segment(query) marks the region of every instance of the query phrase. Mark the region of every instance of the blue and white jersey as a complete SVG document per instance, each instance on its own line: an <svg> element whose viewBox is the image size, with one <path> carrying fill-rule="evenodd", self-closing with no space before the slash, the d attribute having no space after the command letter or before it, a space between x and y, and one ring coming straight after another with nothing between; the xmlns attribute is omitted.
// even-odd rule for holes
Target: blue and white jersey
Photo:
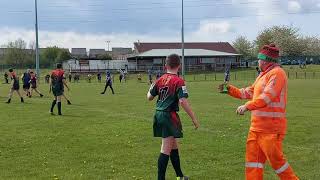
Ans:
<svg viewBox="0 0 320 180"><path fill-rule="evenodd" d="M107 72L106 77L106 82L111 84L112 82L112 78L111 73Z"/></svg>

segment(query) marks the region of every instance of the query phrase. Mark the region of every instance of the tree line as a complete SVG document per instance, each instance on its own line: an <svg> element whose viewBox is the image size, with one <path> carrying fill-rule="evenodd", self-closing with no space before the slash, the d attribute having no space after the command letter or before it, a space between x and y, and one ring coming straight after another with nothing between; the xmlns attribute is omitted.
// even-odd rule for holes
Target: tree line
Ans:
<svg viewBox="0 0 320 180"><path fill-rule="evenodd" d="M263 45L273 43L277 45L280 49L280 55L288 57L307 56L320 56L320 38L311 36L303 36L297 28L289 26L272 26L274 27L267 28L258 33L258 35L255 40L251 41L245 36L238 36L232 44L239 54L242 54L244 60L256 60L257 54L259 50ZM2 54L0 54L0 64L11 66L18 68L27 67L33 68L35 65L35 46L33 42L27 49L27 44L23 39L18 39L2 46ZM45 68L55 66L53 65L73 58L69 50L54 46L40 49L40 66ZM112 60L112 56L108 54L97 56L98 59Z"/></svg>
<svg viewBox="0 0 320 180"><path fill-rule="evenodd" d="M237 51L238 53L243 55L243 60L256 60L257 55L259 50L266 44L275 43L280 49L280 55L284 57L295 57L308 56L306 57L315 56L320 56L320 41L319 37L313 36L304 36L300 33L299 29L294 27L288 26L272 26L274 27L267 28L260 32L259 33L255 40L251 41L245 36L240 36L233 42L233 46Z"/></svg>
<svg viewBox="0 0 320 180"><path fill-rule="evenodd" d="M8 43L2 46L2 54L0 54L0 65L5 65L17 68L22 68L26 67L33 68L35 67L35 56L36 56L34 43L30 44L27 48L27 43L21 39L16 40ZM72 57L72 56L68 49L61 48L56 46L52 46L48 47L39 49L40 59L40 67L44 68L53 67L57 63L61 63L64 61L69 60L77 57ZM96 58L107 60L111 60L113 58L108 54L103 54L105 55L100 55Z"/></svg>

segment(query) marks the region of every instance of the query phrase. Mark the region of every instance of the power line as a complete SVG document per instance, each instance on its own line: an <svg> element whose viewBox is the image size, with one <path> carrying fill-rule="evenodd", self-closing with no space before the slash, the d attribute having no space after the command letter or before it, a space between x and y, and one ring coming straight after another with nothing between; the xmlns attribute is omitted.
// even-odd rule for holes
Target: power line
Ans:
<svg viewBox="0 0 320 180"><path fill-rule="evenodd" d="M88 12L107 11L105 10L117 11L121 11L140 10L144 10L163 9L170 9L175 8L179 9L181 7L177 6L156 6L152 7L144 6L140 7L121 8L101 9L78 9L78 11ZM222 3L210 4L186 5L183 7L188 8L195 8L208 7L223 6L242 5L250 5L263 4L263 2L255 1L251 1L249 2L232 3ZM50 5L46 7L53 8L71 8L74 6L68 5ZM104 5L96 4L93 4L89 5L86 6L90 7L104 7ZM280 4L280 1L278 0L276 1L271 1L272 5L276 5ZM161 3L156 3L159 4Z"/></svg>
<svg viewBox="0 0 320 180"><path fill-rule="evenodd" d="M214 19L224 19L235 18L254 17L268 16L287 15L285 14L293 15L312 14L316 14L320 13L320 11L311 11L307 12L270 12L267 14L254 14L240 15L222 16L208 16L198 17L194 17L184 18L187 20L195 20ZM85 21L96 22L111 22L115 21L132 22L137 22L137 19L103 19L101 20L84 20L74 21L77 22ZM163 21L180 21L180 19L164 18L160 19L158 19L156 20L160 22ZM69 20L66 18L61 18L61 20ZM45 22L46 20L42 21ZM69 21L72 22L72 21L73 20Z"/></svg>

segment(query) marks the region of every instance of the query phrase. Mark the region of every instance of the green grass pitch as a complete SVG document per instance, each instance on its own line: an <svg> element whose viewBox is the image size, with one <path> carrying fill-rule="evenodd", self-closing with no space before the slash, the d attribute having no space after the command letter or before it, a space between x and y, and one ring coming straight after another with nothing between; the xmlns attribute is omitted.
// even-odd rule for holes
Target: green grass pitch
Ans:
<svg viewBox="0 0 320 180"><path fill-rule="evenodd" d="M152 119L154 111L154 102L146 101L146 95L149 85L131 80L123 84L116 82L114 86L116 94L112 95L108 89L107 95L99 95L103 88L103 84L82 82L78 84L71 83L71 91L66 93L71 98L73 105L67 105L63 102L63 117L51 116L48 112L52 98L48 93L48 86L43 84L39 87L46 97L26 98L22 105L15 94L11 104L5 104L9 86L0 84L0 179L84 179L111 179L115 180L140 179L156 179L157 159L160 149L160 139L152 138ZM180 112L184 130L184 137L181 141L181 160L183 171L194 180L203 180L244 179L245 142L249 126L249 113L244 116L237 116L234 109L243 103L225 95L217 93L216 88L219 82L209 81L201 82L187 82L191 104L201 124L200 130L194 130L191 121L184 112ZM320 98L320 79L310 80L289 80L288 115L288 134L284 142L284 150L288 160L300 178L306 180L315 180L320 179ZM276 180L273 170L268 166L265 172L265 179ZM175 175L172 166L168 165L167 179L174 179ZM240 86L247 86L250 81L237 81L232 84Z"/></svg>

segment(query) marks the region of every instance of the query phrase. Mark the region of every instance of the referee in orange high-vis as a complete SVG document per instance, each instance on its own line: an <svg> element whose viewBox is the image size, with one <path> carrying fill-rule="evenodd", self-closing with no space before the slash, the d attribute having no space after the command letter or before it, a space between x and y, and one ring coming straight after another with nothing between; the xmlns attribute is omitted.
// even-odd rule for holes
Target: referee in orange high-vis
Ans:
<svg viewBox="0 0 320 180"><path fill-rule="evenodd" d="M227 85L227 89L224 84L219 86L220 93L226 90L229 95L239 99L246 99L250 100L246 104L238 107L236 113L242 115L247 111L251 111L251 125L246 144L246 161L245 165L246 169L246 180L263 180L263 171L266 161L268 160L275 172L281 180L294 180L298 179L285 157L282 148L282 144L286 132L287 124L286 113L288 80L285 71L278 65L279 49L274 44L266 45L260 50L258 57L261 72L254 83L250 87L239 89L231 85Z"/></svg>

